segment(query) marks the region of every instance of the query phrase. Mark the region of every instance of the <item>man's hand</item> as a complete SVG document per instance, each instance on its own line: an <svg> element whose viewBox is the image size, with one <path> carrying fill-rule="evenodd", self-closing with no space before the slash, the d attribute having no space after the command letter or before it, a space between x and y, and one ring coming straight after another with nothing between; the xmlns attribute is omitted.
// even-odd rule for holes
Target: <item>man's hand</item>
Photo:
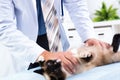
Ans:
<svg viewBox="0 0 120 80"><path fill-rule="evenodd" d="M62 65L66 70L67 71L71 74L73 74L76 70L75 66L79 64L79 63L75 57L73 56L72 52L68 51L64 52L59 52L53 53L46 51L45 51L40 55L43 56L45 60L56 59L60 59L62 63Z"/></svg>
<svg viewBox="0 0 120 80"><path fill-rule="evenodd" d="M111 45L107 43L96 39L90 38L92 39L89 39L85 41L85 45L89 46L96 45L100 46L104 48L109 48L110 46Z"/></svg>

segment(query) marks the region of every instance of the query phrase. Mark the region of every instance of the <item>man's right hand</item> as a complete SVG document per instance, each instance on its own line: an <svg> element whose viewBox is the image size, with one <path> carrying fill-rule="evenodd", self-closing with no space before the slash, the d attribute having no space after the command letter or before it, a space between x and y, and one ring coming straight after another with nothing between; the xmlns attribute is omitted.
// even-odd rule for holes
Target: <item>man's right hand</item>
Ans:
<svg viewBox="0 0 120 80"><path fill-rule="evenodd" d="M62 65L65 69L67 71L71 74L74 74L72 73L76 72L76 70L75 65L76 67L79 63L75 57L73 56L72 52L68 51L64 52L57 52L53 53L46 51L45 51L39 56L43 56L45 60L56 59L60 59L62 63Z"/></svg>

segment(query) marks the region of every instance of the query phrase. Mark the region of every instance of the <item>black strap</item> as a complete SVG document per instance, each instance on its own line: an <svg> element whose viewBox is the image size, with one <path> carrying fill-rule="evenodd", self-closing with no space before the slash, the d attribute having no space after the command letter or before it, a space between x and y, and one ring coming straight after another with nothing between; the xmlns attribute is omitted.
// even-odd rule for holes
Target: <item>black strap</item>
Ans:
<svg viewBox="0 0 120 80"><path fill-rule="evenodd" d="M61 6L62 16L64 16L63 4L63 0L61 0Z"/></svg>

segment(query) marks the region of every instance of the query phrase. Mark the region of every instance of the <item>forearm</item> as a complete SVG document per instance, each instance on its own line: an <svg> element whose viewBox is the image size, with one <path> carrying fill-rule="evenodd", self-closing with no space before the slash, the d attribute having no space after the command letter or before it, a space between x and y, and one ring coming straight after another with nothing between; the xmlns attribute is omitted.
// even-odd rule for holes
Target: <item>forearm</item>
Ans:
<svg viewBox="0 0 120 80"><path fill-rule="evenodd" d="M93 28L93 24L89 17L89 15L87 7L87 1L85 0L72 0L70 1L64 0L66 1L65 4L65 5L67 9L74 24L76 29L77 30L79 34L82 39L83 42L90 38L95 38L94 29Z"/></svg>
<svg viewBox="0 0 120 80"><path fill-rule="evenodd" d="M13 28L11 26L10 29L2 30L0 32L0 36L1 34L0 38L0 42L4 45L10 50L11 50L10 55L14 57L12 58L16 61L18 61L17 63L21 63L25 64L23 63L27 63L29 64L31 62L35 62L37 58L40 54L41 53L45 50L40 47L33 41L29 39L23 34L19 31L15 29L11 29ZM22 62L18 62L20 61L24 61ZM21 60L22 59L24 60Z"/></svg>

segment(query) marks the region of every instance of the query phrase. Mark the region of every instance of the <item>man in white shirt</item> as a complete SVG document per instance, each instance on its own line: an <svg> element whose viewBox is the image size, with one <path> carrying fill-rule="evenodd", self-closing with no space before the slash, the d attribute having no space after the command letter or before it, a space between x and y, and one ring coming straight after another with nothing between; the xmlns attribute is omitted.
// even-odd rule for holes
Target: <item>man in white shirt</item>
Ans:
<svg viewBox="0 0 120 80"><path fill-rule="evenodd" d="M77 60L73 57L71 52L57 52L57 54L53 54L47 51L41 47L37 45L35 41L36 41L38 33L38 27L37 14L36 9L34 4L35 4L34 0L0 0L0 64L0 77L18 73L19 72L23 72L21 71L27 70L28 67L31 62L33 63L38 60L39 56L43 56L46 60L51 59L61 59L64 67L65 67L65 69L71 73L75 72L74 71L74 65L72 64L76 64L77 66ZM88 12L87 7L86 0L64 0L64 4L68 10L70 14L72 20L79 34L83 41L84 42L89 45L94 45L92 44L103 46L101 47L106 47L106 43L100 41L95 39L94 32L92 28L92 22L90 21ZM55 0L55 6L57 10L58 16L60 21L61 12L60 8L61 8L60 4L61 0ZM63 28L61 26L61 29L62 39L65 39ZM63 46L65 42L66 44L66 40L62 40L63 42Z"/></svg>

